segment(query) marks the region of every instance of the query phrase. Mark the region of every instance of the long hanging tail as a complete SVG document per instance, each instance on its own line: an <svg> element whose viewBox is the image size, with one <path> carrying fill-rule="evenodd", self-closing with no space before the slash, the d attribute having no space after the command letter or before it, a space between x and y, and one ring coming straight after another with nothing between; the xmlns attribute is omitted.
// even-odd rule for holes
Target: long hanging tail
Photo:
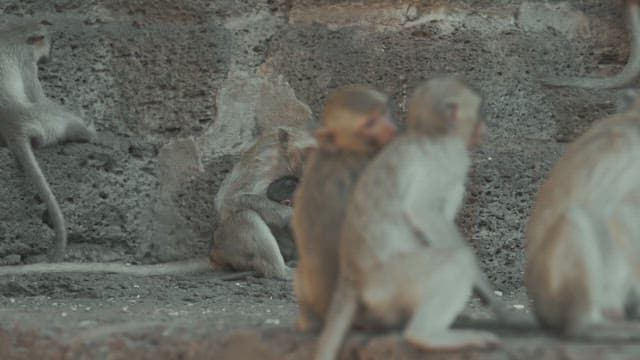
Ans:
<svg viewBox="0 0 640 360"><path fill-rule="evenodd" d="M574 77L562 79L548 78L540 80L546 85L560 87L574 87L594 89L611 88L619 88L629 84L640 72L640 9L639 4L635 1L628 1L629 5L627 7L630 18L631 48L630 55L627 63L621 72L611 77L605 78L596 78Z"/></svg>
<svg viewBox="0 0 640 360"><path fill-rule="evenodd" d="M330 307L327 314L324 327L317 344L316 351L315 360L331 360L336 359L340 347L346 334L354 320L358 306L356 290L343 279L339 278L338 284L334 292Z"/></svg>
<svg viewBox="0 0 640 360"><path fill-rule="evenodd" d="M40 196L46 204L50 218L53 222L55 234L55 247L52 256L55 261L63 260L65 254L67 242L67 233L64 219L58 203L44 175L41 170L35 157L30 143L26 140L22 140L17 142L10 144L10 148L17 158L27 175L35 185Z"/></svg>

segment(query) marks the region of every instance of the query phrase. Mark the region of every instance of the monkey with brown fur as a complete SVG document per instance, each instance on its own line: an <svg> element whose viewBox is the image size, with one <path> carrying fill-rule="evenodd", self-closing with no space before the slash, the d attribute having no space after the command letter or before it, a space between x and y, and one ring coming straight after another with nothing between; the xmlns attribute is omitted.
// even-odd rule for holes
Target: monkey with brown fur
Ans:
<svg viewBox="0 0 640 360"><path fill-rule="evenodd" d="M297 324L302 331L316 328L321 325L330 302L336 284L338 264L338 236L344 216L344 209L360 173L378 151L391 140L395 133L395 127L390 120L387 97L368 87L356 85L339 88L331 93L325 105L321 118L321 126L316 135L318 142L318 150L312 155L296 192L292 226L299 258L294 285L299 309Z"/></svg>
<svg viewBox="0 0 640 360"><path fill-rule="evenodd" d="M137 276L173 275L230 269L237 270L253 270L239 273L218 275L218 279L234 279L252 275L286 278L288 273L278 249L278 240L285 251L292 251L293 247L288 220L291 215L292 181L288 176L299 177L304 163L309 153L315 146L315 141L306 131L285 127L278 127L261 135L253 146L243 154L223 183L216 197L216 206L221 217L210 255L211 261L205 257L152 265L129 265L118 263L72 263L38 264L0 267L0 275L13 275L35 273L71 272L96 273L119 273Z"/></svg>
<svg viewBox="0 0 640 360"><path fill-rule="evenodd" d="M636 99L627 111L598 121L586 132L573 142L552 169L539 191L527 229L525 283L533 302L535 314L542 325L564 335L594 339L640 339L640 324L623 322L637 316L640 306L640 99Z"/></svg>
<svg viewBox="0 0 640 360"><path fill-rule="evenodd" d="M452 350L470 347L493 347L500 343L492 333L475 330L453 330L449 327L464 307L474 287L481 292L491 292L471 250L455 224L455 217L462 202L470 159L467 148L481 141L486 128L479 115L481 96L456 79L440 78L431 80L417 88L409 104L407 133L399 136L386 147L380 153L363 172L355 187L347 208L340 238L340 266L338 283L317 348L316 359L327 360L335 358L343 339L353 322L388 329L403 328L403 339L422 349Z"/></svg>
<svg viewBox="0 0 640 360"><path fill-rule="evenodd" d="M0 145L8 147L28 177L35 185L40 196L44 200L55 231L55 244L51 252L51 258L56 261L64 259L67 242L67 233L64 218L57 201L33 153L32 149L70 141L90 141L95 133L93 126L87 126L80 118L49 99L45 95L38 77L38 63L47 61L50 54L50 39L42 24L31 24L13 28L0 32Z"/></svg>
<svg viewBox="0 0 640 360"><path fill-rule="evenodd" d="M560 87L599 88L618 88L626 86L640 74L640 0L626 0L626 11L628 18L628 24L631 40L631 44L630 55L626 65L619 73L614 76L606 78L589 78L583 77L561 78L548 78L541 81L547 85Z"/></svg>

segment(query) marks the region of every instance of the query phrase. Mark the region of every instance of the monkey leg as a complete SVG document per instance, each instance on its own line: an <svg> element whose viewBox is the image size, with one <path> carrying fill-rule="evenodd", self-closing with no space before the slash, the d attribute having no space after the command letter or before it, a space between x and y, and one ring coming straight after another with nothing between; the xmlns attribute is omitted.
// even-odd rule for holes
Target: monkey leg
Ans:
<svg viewBox="0 0 640 360"><path fill-rule="evenodd" d="M297 253L290 227L279 229L274 227L270 227L273 234L277 242L280 251L285 261L297 260Z"/></svg>
<svg viewBox="0 0 640 360"><path fill-rule="evenodd" d="M291 275L285 264L276 240L269 228L256 212L249 210L245 210L230 215L223 219L214 234L214 243L212 247L210 256L214 264L237 271L255 270L258 275L271 278L289 279Z"/></svg>
<svg viewBox="0 0 640 360"><path fill-rule="evenodd" d="M95 130L92 125L88 127L80 117L66 109L62 106L49 100L34 104L30 110L31 114L37 118L42 125L44 132L43 140L41 145L46 146L61 142L87 142L92 140L95 135Z"/></svg>
<svg viewBox="0 0 640 360"><path fill-rule="evenodd" d="M314 296L313 285L305 281L311 278L303 262L300 262L297 267L294 282L294 289L298 306L298 311L296 321L297 328L302 331L315 331L321 328L322 324L322 320L317 310L318 299L313 297ZM329 303L331 294L327 294L326 298Z"/></svg>
<svg viewBox="0 0 640 360"><path fill-rule="evenodd" d="M558 218L545 234L546 240L540 247L536 254L531 254L527 264L527 283L528 291L533 300L536 315L542 324L565 335L574 336L588 332L591 327L604 324L611 318L620 317L624 310L624 301L628 293L629 265L622 252L612 239L612 235L599 216L590 215L589 210L579 207L573 207Z"/></svg>
<svg viewBox="0 0 640 360"><path fill-rule="evenodd" d="M470 347L491 347L499 344L499 340L491 333L480 331L448 329L456 317L463 309L471 294L476 271L474 255L466 248L446 248L424 247L421 250L395 257L377 271L366 284L363 294L363 302L374 317L384 322L388 326L393 326L395 322L410 318L403 334L407 342L421 349L455 350Z"/></svg>

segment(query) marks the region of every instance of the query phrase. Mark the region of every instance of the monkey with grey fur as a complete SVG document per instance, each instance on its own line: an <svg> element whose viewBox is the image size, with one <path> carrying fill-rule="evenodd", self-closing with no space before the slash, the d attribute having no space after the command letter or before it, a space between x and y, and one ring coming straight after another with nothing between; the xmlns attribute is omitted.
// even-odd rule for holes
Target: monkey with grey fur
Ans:
<svg viewBox="0 0 640 360"><path fill-rule="evenodd" d="M94 127L85 125L80 118L46 97L38 77L38 63L48 61L50 50L50 41L49 36L41 24L30 24L0 31L0 145L8 147L28 177L36 186L38 193L45 203L55 231L55 245L51 253L51 258L56 261L63 260L66 251L67 235L64 218L57 201L33 153L32 149L70 141L90 141L95 135Z"/></svg>
<svg viewBox="0 0 640 360"><path fill-rule="evenodd" d="M280 127L259 139L254 146L245 153L240 161L225 179L215 199L215 205L220 217L220 224L216 230L210 254L213 263L219 266L237 271L252 270L265 277L290 278L290 270L285 264L285 260L291 260L295 255L295 246L291 235L290 221L293 210L289 203L277 202L269 199L269 192L274 196L277 189L272 182L287 176L300 177L308 155L315 146L315 139L305 131L284 127Z"/></svg>
<svg viewBox="0 0 640 360"><path fill-rule="evenodd" d="M132 265L120 263L71 263L35 264L0 267L0 275L20 275L38 273L115 273L136 276L175 275L225 270L241 271L232 274L226 273L214 275L217 280L233 280L249 276L259 276L287 278L289 270L284 263L295 251L288 221L292 210L291 201L297 180L308 155L315 146L315 140L304 131L286 127L277 127L260 136L254 145L245 152L224 181L216 197L216 205L220 219L220 223L214 234L214 241L209 258L205 256L165 263L145 265Z"/></svg>

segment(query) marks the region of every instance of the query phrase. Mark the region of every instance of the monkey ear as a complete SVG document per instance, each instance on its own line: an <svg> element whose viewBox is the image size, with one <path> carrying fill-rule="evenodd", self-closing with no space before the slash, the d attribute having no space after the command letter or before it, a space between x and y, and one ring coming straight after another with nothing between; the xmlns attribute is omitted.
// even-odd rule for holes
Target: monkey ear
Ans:
<svg viewBox="0 0 640 360"><path fill-rule="evenodd" d="M318 141L318 147L324 151L331 152L335 152L338 148L336 142L336 136L335 132L331 129L321 129L316 132L316 137Z"/></svg>

